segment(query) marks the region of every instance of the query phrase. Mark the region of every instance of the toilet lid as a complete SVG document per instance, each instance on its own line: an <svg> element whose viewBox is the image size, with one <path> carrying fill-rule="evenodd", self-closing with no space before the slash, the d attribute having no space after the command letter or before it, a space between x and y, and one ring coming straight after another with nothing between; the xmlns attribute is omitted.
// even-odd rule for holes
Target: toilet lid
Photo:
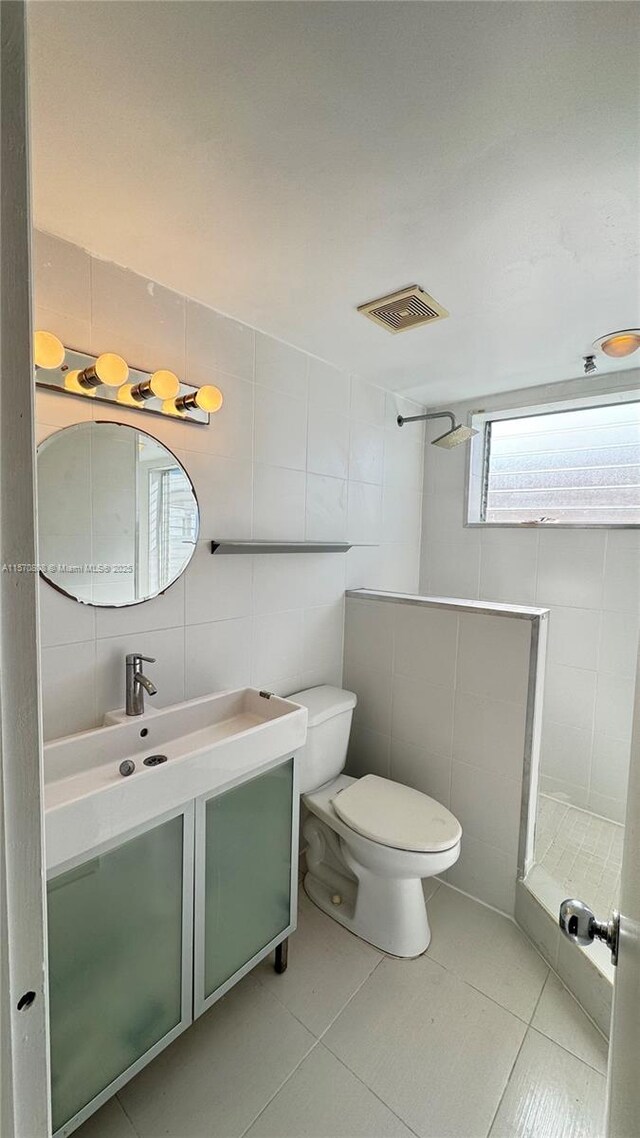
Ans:
<svg viewBox="0 0 640 1138"><path fill-rule="evenodd" d="M366 775L339 792L332 800L332 804L339 817L355 831L376 842L395 848L419 852L436 852L449 849L460 840L462 833L461 825L452 813L438 802L417 790L375 775Z"/></svg>

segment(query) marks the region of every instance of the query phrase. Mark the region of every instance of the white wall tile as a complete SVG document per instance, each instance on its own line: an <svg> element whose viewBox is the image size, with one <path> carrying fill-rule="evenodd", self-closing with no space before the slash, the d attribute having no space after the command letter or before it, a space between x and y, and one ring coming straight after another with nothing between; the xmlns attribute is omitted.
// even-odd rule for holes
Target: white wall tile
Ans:
<svg viewBox="0 0 640 1138"><path fill-rule="evenodd" d="M91 317L91 258L86 251L77 246L45 233L35 230L33 240L33 265L34 291L38 305L69 315L78 320L89 322ZM46 325L43 330L56 331Z"/></svg>
<svg viewBox="0 0 640 1138"><path fill-rule="evenodd" d="M535 604L537 571L537 533L531 531L503 533L495 530L482 531L481 540L480 599L508 603Z"/></svg>
<svg viewBox="0 0 640 1138"><path fill-rule="evenodd" d="M422 508L421 493L417 491L395 486L384 486L383 491L382 520L382 532L384 541L405 544L409 544L415 540L415 536L420 532L420 523Z"/></svg>
<svg viewBox="0 0 640 1138"><path fill-rule="evenodd" d="M332 409L328 410L310 403L308 415L308 451L307 468L309 472L340 478L346 478L348 474L349 460L349 421L346 416L338 415Z"/></svg>
<svg viewBox="0 0 640 1138"><path fill-rule="evenodd" d="M384 426L385 420L385 391L366 382L357 376L351 375L351 384L350 413L352 418L364 421L377 426Z"/></svg>
<svg viewBox="0 0 640 1138"><path fill-rule="evenodd" d="M212 383L222 391L224 399L221 409L212 416L209 426L201 429L190 428L179 422L170 424L174 428L182 428L183 432L179 446L187 450L205 450L212 454L222 455L239 459L251 459L253 446L254 400L254 389L253 384L226 373L214 372L203 378L202 383Z"/></svg>
<svg viewBox="0 0 640 1138"><path fill-rule="evenodd" d="M403 674L416 679L425 679L430 682L450 686L454 685L458 635L458 615L454 612L400 604L386 607L395 613L395 647L394 670L396 674Z"/></svg>
<svg viewBox="0 0 640 1138"><path fill-rule="evenodd" d="M178 294L121 267L93 258L92 263L92 318L91 349L94 354L107 351L113 351L123 356L133 368L152 371L161 368L171 369L181 376L185 376L185 299Z"/></svg>
<svg viewBox="0 0 640 1138"><path fill-rule="evenodd" d="M52 332L61 340L66 347L82 352L90 353L91 345L91 325L89 320L81 319L67 313L60 313L36 302L34 306L33 321L34 330L40 330ZM89 407L93 401L89 395L86 399L86 403ZM69 398L65 397L67 405L72 402Z"/></svg>
<svg viewBox="0 0 640 1138"><path fill-rule="evenodd" d="M526 706L457 691L454 710L453 755L456 760L484 769L497 772L508 778L516 779L521 777L525 739Z"/></svg>
<svg viewBox="0 0 640 1138"><path fill-rule="evenodd" d="M379 543L381 539L382 515L382 495L380 486L350 480L348 486L348 539L352 542L370 542Z"/></svg>
<svg viewBox="0 0 640 1138"><path fill-rule="evenodd" d="M358 726L354 725L350 735L348 755L345 773L358 778L366 774L374 774L384 778L390 778L389 745L389 736Z"/></svg>
<svg viewBox="0 0 640 1138"><path fill-rule="evenodd" d="M303 612L302 639L302 671L307 672L316 668L341 668L343 649L344 603L342 599L333 604L307 609Z"/></svg>
<svg viewBox="0 0 640 1138"><path fill-rule="evenodd" d="M465 835L493 846L514 858L517 853L520 823L521 780L507 779L499 774L454 761L452 768L451 809L460 822Z"/></svg>
<svg viewBox="0 0 640 1138"><path fill-rule="evenodd" d="M640 613L640 535L635 531L608 531L607 539L603 608L608 610Z"/></svg>
<svg viewBox="0 0 640 1138"><path fill-rule="evenodd" d="M251 684L251 621L247 617L192 625L185 629L185 698L190 699L219 690L247 686Z"/></svg>
<svg viewBox="0 0 640 1138"><path fill-rule="evenodd" d="M185 574L185 621L186 625L206 623L250 615L252 608L252 557L211 554L210 541L205 540L198 543L195 554Z"/></svg>
<svg viewBox="0 0 640 1138"><path fill-rule="evenodd" d="M447 873L447 879L449 883L505 913L512 915L515 907L515 895L516 877L514 873L512 856L490 844L476 839L469 834L463 833L461 852L459 860Z"/></svg>
<svg viewBox="0 0 640 1138"><path fill-rule="evenodd" d="M580 728L591 728L594 708L597 673L583 669L550 663L546 667L543 715L544 721Z"/></svg>
<svg viewBox="0 0 640 1138"><path fill-rule="evenodd" d="M625 739L617 739L596 732L594 736L590 787L591 793L600 796L619 799L626 806L626 800L630 761L630 743Z"/></svg>
<svg viewBox="0 0 640 1138"><path fill-rule="evenodd" d="M42 578L39 582L39 596L40 634L42 647L50 647L82 641L89 641L95 639L95 618L96 610L92 607L78 602L62 594Z"/></svg>
<svg viewBox="0 0 640 1138"><path fill-rule="evenodd" d="M313 557L308 554L284 554L280 555L256 555L253 559L253 613L258 615L306 607L307 583L305 577L305 571Z"/></svg>
<svg viewBox="0 0 640 1138"><path fill-rule="evenodd" d="M384 431L384 481L386 485L422 491L423 481L423 443L418 439L408 438L394 423L394 427Z"/></svg>
<svg viewBox="0 0 640 1138"><path fill-rule="evenodd" d="M577 608L562 608L553 606L550 612L548 638L548 659L555 663L595 670L598 666L601 616L600 611Z"/></svg>
<svg viewBox="0 0 640 1138"><path fill-rule="evenodd" d="M306 400L308 392L308 357L297 349L257 331L255 345L255 379L256 383L287 395Z"/></svg>
<svg viewBox="0 0 640 1138"><path fill-rule="evenodd" d="M310 355L308 359L308 388L309 402L337 415L348 414L350 403L350 379L349 375L328 363Z"/></svg>
<svg viewBox="0 0 640 1138"><path fill-rule="evenodd" d="M125 657L127 653L137 651L156 660L153 664L145 664L145 672L158 688L155 697L145 697L153 707L164 707L184 700L184 627L156 631L139 632L130 636L123 634L117 637L101 639L96 642L95 676L96 694L96 711L99 723L107 711L122 708L125 702Z"/></svg>
<svg viewBox="0 0 640 1138"><path fill-rule="evenodd" d="M224 539L248 540L251 536L252 496L252 465L250 461L196 452L181 452L176 456L188 472L196 491L200 512L200 527L199 536L201 540Z"/></svg>
<svg viewBox="0 0 640 1138"><path fill-rule="evenodd" d="M254 456L257 463L304 471L306 467L307 441L307 406L306 401L288 396L261 386L255 385L255 431Z"/></svg>
<svg viewBox="0 0 640 1138"><path fill-rule="evenodd" d="M588 789L591 767L592 753L592 735L591 724L583 727L556 723L545 720L542 731L541 744L541 769L544 774L558 780L565 781Z"/></svg>
<svg viewBox="0 0 640 1138"><path fill-rule="evenodd" d="M349 478L357 481L381 484L383 479L384 433L383 428L355 419L351 421L350 434L349 461Z"/></svg>
<svg viewBox="0 0 640 1138"><path fill-rule="evenodd" d="M345 688L356 693L358 700L354 713L353 725L388 735L391 729L391 687L388 677L382 672L347 659L344 668L344 680Z"/></svg>
<svg viewBox="0 0 640 1138"><path fill-rule="evenodd" d="M451 758L433 754L414 744L392 737L390 743L390 776L393 780L412 787L433 798L448 808L450 802Z"/></svg>
<svg viewBox="0 0 640 1138"><path fill-rule="evenodd" d="M306 485L306 539L312 541L345 541L347 536L347 484L346 480L308 473Z"/></svg>
<svg viewBox="0 0 640 1138"><path fill-rule="evenodd" d="M253 525L253 537L258 540L269 539L283 541L303 540L305 525L305 505L306 475L302 472L274 466L256 464L254 472Z"/></svg>
<svg viewBox="0 0 640 1138"><path fill-rule="evenodd" d="M113 637L174 627L183 626L185 622L184 576L172 585L163 593L151 600L121 608L96 608L96 634L98 638Z"/></svg>
<svg viewBox="0 0 640 1138"><path fill-rule="evenodd" d="M95 682L95 644L93 640L69 645L42 648L41 656L42 703L45 741L92 728L97 725ZM124 674L124 658L121 666Z"/></svg>
<svg viewBox="0 0 640 1138"><path fill-rule="evenodd" d="M602 606L606 531L565 531L541 532L539 536L537 604L544 605L598 609Z"/></svg>
<svg viewBox="0 0 640 1138"><path fill-rule="evenodd" d="M526 701L531 630L531 622L495 616L468 614L460 624L460 639L457 682L460 690L475 694L522 704Z"/></svg>
<svg viewBox="0 0 640 1138"><path fill-rule="evenodd" d="M638 614L603 611L602 618L599 665L599 670L605 673L630 678L635 676L637 667L640 624Z"/></svg>
<svg viewBox="0 0 640 1138"><path fill-rule="evenodd" d="M391 736L423 748L428 752L446 756L451 754L453 719L453 688L430 683L424 680L415 680L405 676L394 675Z"/></svg>
<svg viewBox="0 0 640 1138"><path fill-rule="evenodd" d="M477 599L479 592L480 554L480 541L476 533L465 534L464 540L443 542L427 540L424 549L424 575L421 587L422 591L434 596L444 596Z"/></svg>
<svg viewBox="0 0 640 1138"><path fill-rule="evenodd" d="M189 382L197 385L208 381L206 377L213 370L218 370L248 381L253 381L255 342L255 334L253 329L192 300L186 300L186 377Z"/></svg>
<svg viewBox="0 0 640 1138"><path fill-rule="evenodd" d="M300 674L302 670L303 614L297 611L268 614L253 619L252 671L252 685L263 687L269 682Z"/></svg>
<svg viewBox="0 0 640 1138"><path fill-rule="evenodd" d="M378 603L347 598L345 605L345 659L351 663L375 668L389 676L392 672L394 656L394 623L396 606L388 603Z"/></svg>
<svg viewBox="0 0 640 1138"><path fill-rule="evenodd" d="M606 735L613 739L617 739L630 742L633 716L635 679L599 674L597 680L597 686L594 727L596 734Z"/></svg>

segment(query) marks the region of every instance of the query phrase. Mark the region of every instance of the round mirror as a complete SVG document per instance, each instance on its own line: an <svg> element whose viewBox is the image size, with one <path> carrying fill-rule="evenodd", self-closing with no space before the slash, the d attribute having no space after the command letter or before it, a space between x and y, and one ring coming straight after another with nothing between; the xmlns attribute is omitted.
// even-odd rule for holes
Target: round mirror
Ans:
<svg viewBox="0 0 640 1138"><path fill-rule="evenodd" d="M38 522L40 569L43 577L56 588L79 602L96 606L117 607L139 603L160 594L181 575L193 555L198 536L199 518L197 499L189 476L172 453L157 440L141 430L110 422L82 422L51 435L38 447Z"/></svg>

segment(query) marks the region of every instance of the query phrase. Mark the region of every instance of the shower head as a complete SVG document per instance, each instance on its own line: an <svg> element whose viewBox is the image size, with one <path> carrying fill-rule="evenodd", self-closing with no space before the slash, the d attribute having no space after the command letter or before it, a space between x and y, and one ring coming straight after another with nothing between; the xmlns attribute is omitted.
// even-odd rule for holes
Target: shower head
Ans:
<svg viewBox="0 0 640 1138"><path fill-rule="evenodd" d="M456 423L455 417L452 412L445 411L441 412L427 413L421 415L405 417L397 415L397 423L400 427L409 422L431 420L443 418L449 419L451 426L449 430L442 435L432 441L432 445L437 445L446 449L451 449L468 441L479 432L476 429L462 425Z"/></svg>
<svg viewBox="0 0 640 1138"><path fill-rule="evenodd" d="M432 441L432 445L436 445L447 449L451 449L468 441L479 432L477 430L463 425L458 425Z"/></svg>

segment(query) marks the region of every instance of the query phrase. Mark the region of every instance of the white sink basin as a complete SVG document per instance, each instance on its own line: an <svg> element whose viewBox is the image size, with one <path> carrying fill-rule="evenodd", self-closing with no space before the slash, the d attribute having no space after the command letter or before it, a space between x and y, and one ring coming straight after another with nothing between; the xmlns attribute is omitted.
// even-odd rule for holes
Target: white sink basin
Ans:
<svg viewBox="0 0 640 1138"><path fill-rule="evenodd" d="M241 689L213 694L136 717L115 717L115 724L56 740L44 746L46 856L48 868L55 867L199 795L229 787L301 748L306 740L307 709L278 696L263 696L255 689ZM120 773L120 764L127 759L135 763L135 771L126 778ZM161 753L167 760L156 766L146 766L143 759Z"/></svg>

